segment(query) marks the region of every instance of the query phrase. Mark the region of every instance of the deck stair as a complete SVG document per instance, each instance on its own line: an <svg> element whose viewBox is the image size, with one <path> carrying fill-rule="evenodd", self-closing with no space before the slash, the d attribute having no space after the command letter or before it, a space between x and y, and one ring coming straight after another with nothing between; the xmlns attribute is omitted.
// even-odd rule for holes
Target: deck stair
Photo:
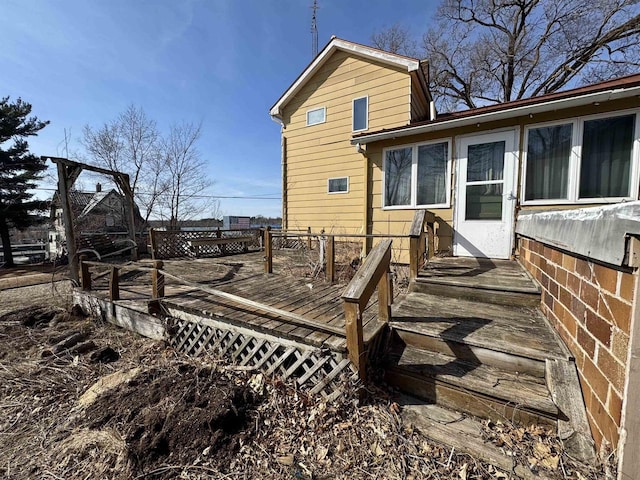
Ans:
<svg viewBox="0 0 640 480"><path fill-rule="evenodd" d="M553 378L549 365L559 362L575 370L570 352L536 306L541 301L538 287L516 262L501 262L470 259L435 259L411 284L409 293L399 299L393 306L385 376L387 381L406 393L436 404L475 416L526 425L534 423L547 425L558 431L589 433L585 415L575 419L568 418L565 412L571 410L559 404L551 391L561 380ZM571 388L577 389L577 398L582 401L577 378Z"/></svg>

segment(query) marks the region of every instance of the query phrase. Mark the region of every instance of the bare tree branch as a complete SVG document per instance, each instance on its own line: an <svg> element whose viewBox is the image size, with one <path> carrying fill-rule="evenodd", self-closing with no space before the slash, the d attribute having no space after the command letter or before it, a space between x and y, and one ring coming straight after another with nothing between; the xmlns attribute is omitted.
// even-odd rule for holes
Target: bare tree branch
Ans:
<svg viewBox="0 0 640 480"><path fill-rule="evenodd" d="M597 79L604 80L636 71L640 62L640 2L635 0L485 0L442 0L434 23L423 36L422 45L413 52L429 60L431 89L440 109L472 108L484 104L508 101L548 93ZM412 40L407 29L396 23L388 29L374 33L373 42L378 47L404 53Z"/></svg>

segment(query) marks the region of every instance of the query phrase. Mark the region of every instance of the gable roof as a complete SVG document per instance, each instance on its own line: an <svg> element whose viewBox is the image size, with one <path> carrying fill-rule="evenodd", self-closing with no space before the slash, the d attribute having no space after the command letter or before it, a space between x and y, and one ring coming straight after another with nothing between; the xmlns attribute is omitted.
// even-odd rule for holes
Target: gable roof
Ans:
<svg viewBox="0 0 640 480"><path fill-rule="evenodd" d="M640 95L640 73L572 89L553 93L460 111L438 115L435 120L417 122L407 125L354 135L350 144L365 144L377 141L408 136L484 122L516 117L524 115L531 115L548 111L580 106Z"/></svg>
<svg viewBox="0 0 640 480"><path fill-rule="evenodd" d="M118 198L122 198L122 196L117 193L115 189L111 189L110 191L102 192L104 191L94 193L92 197L88 203L87 203L79 217L82 217L90 213L97 207L108 197L114 195Z"/></svg>
<svg viewBox="0 0 640 480"><path fill-rule="evenodd" d="M419 60L401 55L387 52L371 47L341 39L333 36L329 42L315 58L303 71L298 77L270 109L270 115L274 117L279 117L287 103L292 99L315 73L322 67L335 51L343 51L351 53L357 56L405 69L409 72L417 71L421 68Z"/></svg>

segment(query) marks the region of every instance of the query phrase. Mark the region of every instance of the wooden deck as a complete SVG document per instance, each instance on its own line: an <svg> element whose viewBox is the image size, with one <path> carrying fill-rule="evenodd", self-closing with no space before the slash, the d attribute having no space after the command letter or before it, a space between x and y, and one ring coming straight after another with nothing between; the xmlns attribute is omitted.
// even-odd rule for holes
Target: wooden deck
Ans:
<svg viewBox="0 0 640 480"><path fill-rule="evenodd" d="M345 330L345 319L341 296L346 286L342 284L330 284L322 280L299 278L284 274L263 274L263 254L255 252L219 258L170 260L164 262L164 270L183 279L286 311L325 325ZM227 299L220 298L198 289L167 279L163 304L203 317L216 319L318 347L323 347L342 352L346 351L346 336L310 326L303 326L282 316L263 312ZM151 287L151 275L147 271L122 275L120 279L120 302L145 306L150 299ZM384 325L377 320L377 302L374 296L364 312L364 339L366 345ZM99 277L98 268L92 288L92 294L106 298L108 292L108 276ZM145 267L151 264L141 262Z"/></svg>

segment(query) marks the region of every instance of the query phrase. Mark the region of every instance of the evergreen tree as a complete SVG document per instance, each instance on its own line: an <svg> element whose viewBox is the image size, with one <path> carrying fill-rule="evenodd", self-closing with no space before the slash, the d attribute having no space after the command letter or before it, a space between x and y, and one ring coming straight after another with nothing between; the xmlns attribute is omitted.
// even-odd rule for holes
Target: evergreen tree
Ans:
<svg viewBox="0 0 640 480"><path fill-rule="evenodd" d="M41 121L34 117L29 117L32 107L29 103L24 102L19 98L12 104L7 97L0 99L0 235L4 254L5 266L10 267L14 265L12 256L9 232L10 228L24 229L42 220L36 213L46 210L48 202L34 199L29 190L36 187L36 181L40 179L47 167L44 160L30 153L26 137L34 136L50 122ZM5 146L5 142L12 142Z"/></svg>

